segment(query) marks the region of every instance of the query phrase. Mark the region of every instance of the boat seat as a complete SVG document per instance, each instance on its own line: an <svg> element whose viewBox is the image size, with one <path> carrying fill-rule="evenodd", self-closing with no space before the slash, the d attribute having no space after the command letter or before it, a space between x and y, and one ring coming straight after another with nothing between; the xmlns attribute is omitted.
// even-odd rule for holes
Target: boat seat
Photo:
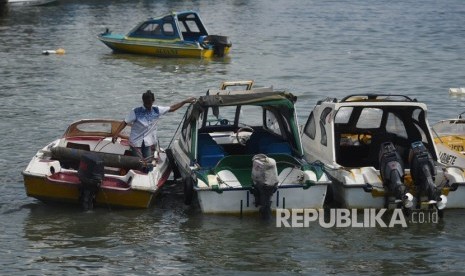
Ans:
<svg viewBox="0 0 465 276"><path fill-rule="evenodd" d="M287 154L291 155L292 153L291 147L290 147L289 143L285 142L277 142L279 143L274 143L263 145L262 150L263 148L262 153L266 154L279 153Z"/></svg>
<svg viewBox="0 0 465 276"><path fill-rule="evenodd" d="M198 136L198 144L199 146L207 144L210 145L215 145L217 144L211 136L207 133L200 133Z"/></svg>
<svg viewBox="0 0 465 276"><path fill-rule="evenodd" d="M215 142L211 136L207 133L203 133L198 135L198 162L201 167L214 167L226 154L222 147Z"/></svg>
<svg viewBox="0 0 465 276"><path fill-rule="evenodd" d="M247 152L250 154L265 153L270 145L270 144L286 142L281 139L267 132L263 131L255 131L250 137L246 144Z"/></svg>
<svg viewBox="0 0 465 276"><path fill-rule="evenodd" d="M67 148L78 149L88 151L90 151L90 146L88 144L84 144L69 142L67 142L66 146Z"/></svg>

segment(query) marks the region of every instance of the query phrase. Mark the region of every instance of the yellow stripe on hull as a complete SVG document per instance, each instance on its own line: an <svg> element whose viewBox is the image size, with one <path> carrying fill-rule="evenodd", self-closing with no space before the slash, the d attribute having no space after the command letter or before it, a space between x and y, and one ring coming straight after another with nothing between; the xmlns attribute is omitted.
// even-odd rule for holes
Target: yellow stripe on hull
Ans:
<svg viewBox="0 0 465 276"><path fill-rule="evenodd" d="M178 45L166 43L168 45L161 45L164 43L160 43L160 45L152 45L143 42L137 43L137 41L133 42L127 40L123 42L101 38L102 42L114 50L128 53L148 55L162 57L177 57L200 58L209 58L213 57L214 53L213 49L206 49L198 47L185 45L185 47ZM226 47L224 50L224 55L227 55L230 51L230 47Z"/></svg>
<svg viewBox="0 0 465 276"><path fill-rule="evenodd" d="M55 201L79 204L79 190L78 185L67 183L56 183L48 181L46 177L34 176L24 174L24 182L27 195L44 201ZM151 204L154 197L154 193L149 191L134 190L128 189L115 189L101 188L97 194L96 199L96 204L102 206L114 206L134 208L148 208Z"/></svg>
<svg viewBox="0 0 465 276"><path fill-rule="evenodd" d="M454 135L446 135L448 136L443 136L434 138L434 142L437 144L441 143L445 145L452 150L462 154L465 152L465 138L464 136Z"/></svg>

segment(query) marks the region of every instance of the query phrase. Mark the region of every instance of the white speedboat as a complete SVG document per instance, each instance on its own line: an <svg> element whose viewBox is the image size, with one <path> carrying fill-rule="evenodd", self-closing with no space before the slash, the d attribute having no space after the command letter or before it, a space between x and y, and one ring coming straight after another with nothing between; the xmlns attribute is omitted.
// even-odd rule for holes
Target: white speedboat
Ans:
<svg viewBox="0 0 465 276"><path fill-rule="evenodd" d="M319 101L311 112L302 133L302 140L306 159L310 162L318 161L325 164L325 170L334 182L331 186L332 198L335 203L350 208L381 208L388 207L421 208L435 206L442 210L445 206L452 208L465 208L465 181L463 172L460 168L444 166L438 163L438 156L426 117L427 108L424 104L403 95L370 95L351 95L340 100L330 99Z"/></svg>
<svg viewBox="0 0 465 276"><path fill-rule="evenodd" d="M136 208L146 208L150 206L156 194L164 184L171 172L168 160L163 150L159 149L155 152L153 160L142 160L138 157L132 156L129 150L128 136L131 126L126 127L120 134L116 142L112 144L112 139L114 132L122 121L94 119L77 121L69 126L62 137L52 142L37 152L23 172L25 188L27 195L44 201L54 201L81 204L86 209L91 209L94 205Z"/></svg>
<svg viewBox="0 0 465 276"><path fill-rule="evenodd" d="M184 185L185 202L189 205L196 195L202 211L206 213L241 214L255 212L259 212L265 217L270 217L273 210L284 208L322 208L330 181L319 166L310 164L303 160L303 152L298 127L295 106L296 97L286 91L275 91L271 88L252 88L253 81L248 83L246 90L209 90L206 96L199 97L197 101L189 107L171 146L173 159ZM227 86L236 87L235 82L228 82ZM227 89L223 83L222 89Z"/></svg>

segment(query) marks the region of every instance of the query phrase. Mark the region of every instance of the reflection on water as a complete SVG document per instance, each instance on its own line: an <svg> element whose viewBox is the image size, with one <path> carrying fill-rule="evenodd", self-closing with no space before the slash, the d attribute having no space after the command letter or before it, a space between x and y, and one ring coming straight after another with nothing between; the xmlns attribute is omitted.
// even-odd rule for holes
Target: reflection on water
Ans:
<svg viewBox="0 0 465 276"><path fill-rule="evenodd" d="M209 74L213 73L211 64L220 65L224 65L224 69L231 61L231 57L217 58L206 58L202 59L192 58L166 58L148 57L141 55L118 53L110 53L112 54L102 55L101 58L102 63L108 64L115 63L123 65L127 62L137 65L134 68L140 67L146 69L150 69L158 71L162 73L177 74L189 74L193 73L198 74Z"/></svg>
<svg viewBox="0 0 465 276"><path fill-rule="evenodd" d="M117 245L132 244L142 242L153 237L157 236L155 225L160 223L159 218L150 216L146 211L138 210L124 211L126 210L111 210L104 208L98 208L90 212L84 212L77 206L69 206L50 204L31 204L29 216L25 219L24 230L25 237L34 243L34 249L61 248L109 248L114 247L117 238Z"/></svg>

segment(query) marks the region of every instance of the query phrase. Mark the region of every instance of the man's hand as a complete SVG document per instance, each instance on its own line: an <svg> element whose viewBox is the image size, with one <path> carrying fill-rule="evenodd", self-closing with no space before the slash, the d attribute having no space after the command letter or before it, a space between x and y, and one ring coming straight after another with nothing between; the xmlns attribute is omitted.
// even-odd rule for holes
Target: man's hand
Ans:
<svg viewBox="0 0 465 276"><path fill-rule="evenodd" d="M192 103L196 101L196 98L195 97L191 97L189 98L185 100L184 99L184 103Z"/></svg>

